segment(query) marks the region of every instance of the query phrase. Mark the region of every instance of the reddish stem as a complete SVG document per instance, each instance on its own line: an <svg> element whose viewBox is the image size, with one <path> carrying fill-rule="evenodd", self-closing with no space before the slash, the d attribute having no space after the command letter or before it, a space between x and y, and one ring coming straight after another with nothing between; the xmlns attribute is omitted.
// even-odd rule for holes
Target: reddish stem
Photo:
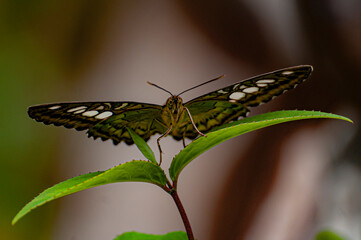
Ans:
<svg viewBox="0 0 361 240"><path fill-rule="evenodd" d="M191 226L185 211L181 202L178 195L176 190L174 190L170 193L176 204L182 218L183 222L184 223L187 234L189 240L194 240L194 238Z"/></svg>

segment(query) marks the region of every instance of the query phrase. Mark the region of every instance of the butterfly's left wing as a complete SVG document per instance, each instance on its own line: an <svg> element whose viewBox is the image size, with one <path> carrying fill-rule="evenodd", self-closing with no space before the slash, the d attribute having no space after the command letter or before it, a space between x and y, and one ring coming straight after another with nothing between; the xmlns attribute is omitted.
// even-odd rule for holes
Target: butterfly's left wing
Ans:
<svg viewBox="0 0 361 240"><path fill-rule="evenodd" d="M249 111L248 107L254 107L267 102L280 95L286 91L294 88L305 80L312 73L312 67L307 65L299 66L287 68L254 77L237 83L207 94L190 101L184 104L189 110L196 126L202 132L207 132L213 128L246 116ZM187 114L185 113L174 131L178 137L185 133L185 136L189 138L194 139L198 134L194 129ZM188 121L188 125L183 123Z"/></svg>
<svg viewBox="0 0 361 240"><path fill-rule="evenodd" d="M159 121L155 120L160 114L162 106L151 104L132 102L73 102L71 103L58 103L38 105L29 107L28 112L29 116L37 121L47 124L53 124L56 126L63 126L67 128L74 128L77 130L88 130L89 137L100 138L103 140L112 139L115 145L122 141L132 145L133 141L126 128L130 128L147 141L154 133L163 133L166 129L165 125L161 125Z"/></svg>

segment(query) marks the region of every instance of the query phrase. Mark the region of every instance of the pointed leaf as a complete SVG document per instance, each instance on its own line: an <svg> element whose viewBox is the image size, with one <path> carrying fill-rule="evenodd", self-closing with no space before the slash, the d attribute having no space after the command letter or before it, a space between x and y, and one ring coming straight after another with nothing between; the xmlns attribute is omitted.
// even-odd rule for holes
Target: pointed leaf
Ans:
<svg viewBox="0 0 361 240"><path fill-rule="evenodd" d="M128 232L118 236L113 240L188 240L187 234L184 232L179 231L177 232L173 232L163 235L155 235L142 233L134 232Z"/></svg>
<svg viewBox="0 0 361 240"><path fill-rule="evenodd" d="M19 213L14 218L12 222L13 225L21 218L32 210L48 202L61 197L77 192L90 188L111 183L122 182L148 182L159 186L164 189L167 181L167 179L162 169L158 165L145 161L132 161L117 166L108 170L90 173L69 179L53 186L44 191L23 207Z"/></svg>
<svg viewBox="0 0 361 240"><path fill-rule="evenodd" d="M305 119L320 118L330 118L343 120L351 122L351 120L345 117L333 114L314 111L302 111L292 110L290 111L280 111L257 115L227 124L224 125L208 133L207 132L207 137L199 137L182 150L172 161L169 171L171 179L176 182L179 175L183 168L198 156L212 147L232 138L243 134L252 131L265 127L285 122Z"/></svg>
<svg viewBox="0 0 361 240"><path fill-rule="evenodd" d="M156 164L158 164L155 158L154 152L153 152L149 146L144 140L143 138L142 138L131 129L129 128L127 128L127 129L131 136L134 142L138 148L147 159Z"/></svg>

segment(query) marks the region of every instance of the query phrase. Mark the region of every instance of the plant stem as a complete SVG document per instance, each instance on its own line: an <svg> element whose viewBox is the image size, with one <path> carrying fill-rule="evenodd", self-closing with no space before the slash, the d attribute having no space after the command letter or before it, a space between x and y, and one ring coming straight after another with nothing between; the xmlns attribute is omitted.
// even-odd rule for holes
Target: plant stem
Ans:
<svg viewBox="0 0 361 240"><path fill-rule="evenodd" d="M171 192L171 195L175 202L182 218L187 234L189 240L194 240L194 238L191 226L185 211L181 202L178 195L176 190L175 190Z"/></svg>

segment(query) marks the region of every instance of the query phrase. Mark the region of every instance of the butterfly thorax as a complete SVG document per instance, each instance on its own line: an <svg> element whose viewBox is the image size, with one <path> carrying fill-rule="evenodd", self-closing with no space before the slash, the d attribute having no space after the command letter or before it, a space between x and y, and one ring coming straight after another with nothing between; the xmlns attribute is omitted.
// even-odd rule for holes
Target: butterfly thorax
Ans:
<svg viewBox="0 0 361 240"><path fill-rule="evenodd" d="M164 108L163 111L165 111L165 114L169 116L171 121L171 125L173 125L174 126L178 121L184 110L183 102L182 98L181 98L177 96L173 96L169 98L168 98Z"/></svg>

